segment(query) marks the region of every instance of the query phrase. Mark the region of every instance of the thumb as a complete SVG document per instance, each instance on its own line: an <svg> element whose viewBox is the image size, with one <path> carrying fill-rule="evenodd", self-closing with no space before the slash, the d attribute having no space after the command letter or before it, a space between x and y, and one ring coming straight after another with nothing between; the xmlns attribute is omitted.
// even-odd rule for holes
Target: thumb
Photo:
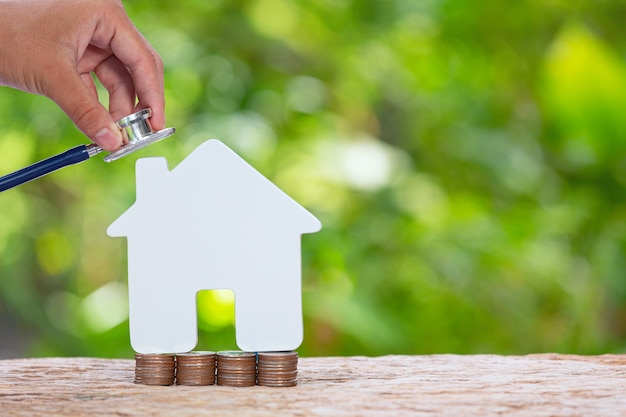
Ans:
<svg viewBox="0 0 626 417"><path fill-rule="evenodd" d="M123 144L122 134L107 110L97 99L97 93L90 89L75 71L71 70L65 73L61 81L54 81L44 90L44 94L54 101L68 116L78 128L94 142L105 150L110 151L117 149Z"/></svg>

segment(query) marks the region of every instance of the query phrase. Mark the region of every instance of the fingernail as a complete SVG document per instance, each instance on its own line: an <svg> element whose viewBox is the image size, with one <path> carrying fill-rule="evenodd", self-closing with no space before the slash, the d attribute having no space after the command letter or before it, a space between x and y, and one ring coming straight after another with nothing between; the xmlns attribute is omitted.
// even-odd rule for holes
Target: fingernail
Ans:
<svg viewBox="0 0 626 417"><path fill-rule="evenodd" d="M114 127L105 128L101 130L94 136L93 140L100 146L107 151L111 151L118 148L123 144L123 140L121 132L117 128L113 126Z"/></svg>

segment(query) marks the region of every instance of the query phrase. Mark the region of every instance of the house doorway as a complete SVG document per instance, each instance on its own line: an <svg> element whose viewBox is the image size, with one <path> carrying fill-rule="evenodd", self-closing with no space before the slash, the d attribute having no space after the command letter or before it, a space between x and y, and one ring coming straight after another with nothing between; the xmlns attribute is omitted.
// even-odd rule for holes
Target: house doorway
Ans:
<svg viewBox="0 0 626 417"><path fill-rule="evenodd" d="M232 290L222 289L216 290L203 290L198 292L196 296L198 331L198 344L194 350L208 350L212 351L231 350L237 350L235 335L235 315L234 306L235 298Z"/></svg>

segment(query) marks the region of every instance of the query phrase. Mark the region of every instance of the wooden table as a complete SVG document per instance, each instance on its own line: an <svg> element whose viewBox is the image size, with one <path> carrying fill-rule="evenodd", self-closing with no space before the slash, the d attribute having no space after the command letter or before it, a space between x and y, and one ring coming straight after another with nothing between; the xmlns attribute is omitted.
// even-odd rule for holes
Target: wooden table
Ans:
<svg viewBox="0 0 626 417"><path fill-rule="evenodd" d="M626 355L583 356L547 354L526 356L458 355L301 358L299 365L299 384L292 388L276 388L262 387L235 388L219 386L194 387L180 386L157 387L134 384L134 361L86 358L56 358L0 360L0 416L266 416L488 416L492 415L523 416L626 416Z"/></svg>

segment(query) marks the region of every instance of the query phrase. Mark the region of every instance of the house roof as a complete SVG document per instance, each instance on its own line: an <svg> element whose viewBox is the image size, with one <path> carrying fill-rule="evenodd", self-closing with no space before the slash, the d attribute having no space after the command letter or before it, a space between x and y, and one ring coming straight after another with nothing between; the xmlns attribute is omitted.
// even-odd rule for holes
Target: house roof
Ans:
<svg viewBox="0 0 626 417"><path fill-rule="evenodd" d="M183 222L179 227L193 227L211 216L213 221L260 222L269 222L278 234L282 230L291 233L312 233L321 229L321 222L219 140L208 140L195 149L187 158L170 171L165 158L140 158L136 164L137 201L106 230L110 236L126 236L137 233L144 233L147 228L158 227L166 222Z"/></svg>

